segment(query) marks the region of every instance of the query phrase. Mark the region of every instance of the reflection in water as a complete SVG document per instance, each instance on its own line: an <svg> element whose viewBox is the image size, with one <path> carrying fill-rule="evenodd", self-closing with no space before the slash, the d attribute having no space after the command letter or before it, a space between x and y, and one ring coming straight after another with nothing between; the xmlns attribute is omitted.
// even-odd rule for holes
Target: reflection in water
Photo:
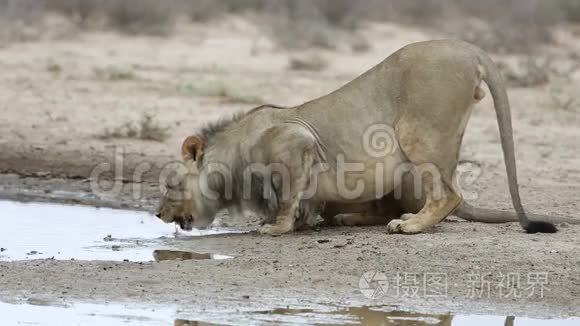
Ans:
<svg viewBox="0 0 580 326"><path fill-rule="evenodd" d="M316 324L321 325L352 324L352 323L364 325L388 325L411 326L425 326L429 325L446 326L451 326L452 322L453 316L448 314L432 315L422 314L400 311L387 311L377 310L370 307L347 307L325 312L317 312L311 309L276 309L261 313L269 315L277 315L294 316L318 314L319 318L323 320L325 315L329 316L329 323L324 322ZM346 317L339 319L339 323L332 323L333 317Z"/></svg>
<svg viewBox="0 0 580 326"><path fill-rule="evenodd" d="M46 259L51 258L65 260L74 259L79 260L150 261L152 249L162 247L172 247L176 242L195 237L237 232L236 230L213 229L200 231L182 232L179 237L175 236L174 226L167 224L145 212L66 205L37 203L23 203L0 200L0 211L4 217L0 231L1 246L0 251L0 260Z"/></svg>
<svg viewBox="0 0 580 326"><path fill-rule="evenodd" d="M154 260L158 262L163 261L182 260L194 260L217 259L225 259L232 258L234 257L224 255L220 255L207 253L199 253L186 251L172 250L154 250L153 253Z"/></svg>
<svg viewBox="0 0 580 326"><path fill-rule="evenodd" d="M174 326L207 326L220 325L206 322L193 321L180 319L176 319L174 322Z"/></svg>
<svg viewBox="0 0 580 326"><path fill-rule="evenodd" d="M243 325L248 324L299 324L322 325L369 325L402 326L500 326L531 325L570 326L579 324L580 319L576 318L543 320L539 319L492 316L477 316L442 314L423 314L411 312L384 310L380 307L340 307L326 310L306 309L284 309L280 308L267 311L249 312L234 314L220 318L204 319L221 324ZM174 326L211 325L210 323L179 319L174 322Z"/></svg>
<svg viewBox="0 0 580 326"><path fill-rule="evenodd" d="M320 309L278 309L259 311L197 311L171 305L163 306L156 306L125 304L91 304L69 303L65 305L55 305L49 301L28 300L26 304L10 304L0 302L1 325L44 325L125 326L129 325L150 326L190 326L267 324L349 325L428 326L520 326L524 325L545 326L565 326L580 325L580 318L542 320L538 319L490 316L435 314L425 314L397 311L389 311L384 307L320 307Z"/></svg>

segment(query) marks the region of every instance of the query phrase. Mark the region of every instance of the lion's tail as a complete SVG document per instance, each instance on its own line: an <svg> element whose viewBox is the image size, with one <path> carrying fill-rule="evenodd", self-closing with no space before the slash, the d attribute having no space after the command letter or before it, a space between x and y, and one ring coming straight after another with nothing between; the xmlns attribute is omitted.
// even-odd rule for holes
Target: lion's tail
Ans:
<svg viewBox="0 0 580 326"><path fill-rule="evenodd" d="M483 50L473 47L476 49L480 64L482 68L482 78L489 87L493 100L498 122L502 147L506 166L509 189L514 207L521 225L528 233L552 233L557 232L556 227L551 223L543 221L530 221L527 216L522 205L519 190L515 158L513 134L510 109L508 97L503 79L497 67L490 57L483 51Z"/></svg>
<svg viewBox="0 0 580 326"><path fill-rule="evenodd" d="M520 221L516 212L485 208L475 207L464 201L453 214L454 215L468 221L487 223L502 223L515 222ZM580 219L572 217L562 216L551 216L540 214L528 214L532 220L546 221L552 223L557 223L580 224Z"/></svg>

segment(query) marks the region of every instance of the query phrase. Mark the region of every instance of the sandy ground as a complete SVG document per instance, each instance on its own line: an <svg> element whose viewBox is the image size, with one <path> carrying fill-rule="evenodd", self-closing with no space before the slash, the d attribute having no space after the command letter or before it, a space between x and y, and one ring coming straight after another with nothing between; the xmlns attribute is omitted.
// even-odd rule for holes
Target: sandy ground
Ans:
<svg viewBox="0 0 580 326"><path fill-rule="evenodd" d="M157 184L160 170L169 162L177 159L181 140L207 121L264 103L294 105L331 91L378 62L406 43L439 37L421 31L390 25L370 25L365 32L374 45L371 51L358 55L346 50L323 53L330 66L320 73L288 70L288 56L296 54L278 50L249 23L235 17L210 26L186 25L170 38L126 37L113 33L83 33L73 38L8 45L0 50L0 198L21 200L52 201L153 211L159 192ZM580 316L580 279L579 226L564 226L556 235L525 235L517 225L485 225L457 221L440 224L428 233L414 236L387 235L382 227L325 229L272 238L255 235L223 235L191 240L191 247L198 251L229 252L237 258L224 261L137 263L43 260L0 263L0 299L5 300L24 297L91 302L132 301L156 303L173 303L198 309L228 310L293 305L339 304L358 305L384 304L412 310L535 316ZM579 217L580 171L580 117L577 105L565 110L553 103L554 82L537 88L510 89L522 196L527 209L536 212ZM484 207L510 208L496 121L489 96L476 108L465 136L462 158L476 166L476 178L467 178L464 188L469 200ZM412 297L390 294L373 301L362 296L358 282L366 271L379 271L391 278L400 273L446 273L449 293L442 298ZM502 297L496 287L488 297L472 298L468 295L471 273L489 273L493 284L501 284L501 275L512 272L526 279L530 273L549 273L549 282L544 297ZM104 131L142 118L143 114L153 114L157 122L170 128L170 137L162 142L127 139L100 140ZM114 162L114 152L123 157L112 166L124 168L117 174L99 174L100 189L94 188L95 169L111 168L102 164ZM556 87L565 94L577 94L580 87L578 75ZM553 53L575 51L577 39L562 44ZM140 179L135 181L135 166L150 163ZM218 83L228 90L217 97L211 86ZM107 190L113 180L119 184L120 189ZM117 71L130 72L120 78Z"/></svg>

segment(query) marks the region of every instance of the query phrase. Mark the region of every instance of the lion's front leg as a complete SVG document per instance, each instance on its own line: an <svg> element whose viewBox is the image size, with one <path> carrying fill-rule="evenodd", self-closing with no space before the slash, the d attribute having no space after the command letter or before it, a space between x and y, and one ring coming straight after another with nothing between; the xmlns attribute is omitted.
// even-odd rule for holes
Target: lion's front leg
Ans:
<svg viewBox="0 0 580 326"><path fill-rule="evenodd" d="M300 203L304 190L299 190L292 195L290 199L281 203L281 204L274 223L272 224L266 224L261 227L259 231L262 234L278 235L283 234L294 231L297 219L299 217L298 210ZM307 180L303 187L306 188Z"/></svg>
<svg viewBox="0 0 580 326"><path fill-rule="evenodd" d="M285 207L279 211L275 221L273 224L266 224L261 227L259 231L261 234L278 235L287 233L293 231L295 226L296 219L295 212L296 210L291 207Z"/></svg>
<svg viewBox="0 0 580 326"><path fill-rule="evenodd" d="M277 213L275 222L272 224L267 224L262 226L259 231L262 234L279 235L294 231L297 220L300 216L299 208L302 200L309 200L303 198L310 184L311 173L314 160L314 154L310 151L306 150L298 164L293 164L295 161L290 161L281 167L287 169L289 173L282 173L278 175L277 182L273 182L278 190L279 197L279 209Z"/></svg>

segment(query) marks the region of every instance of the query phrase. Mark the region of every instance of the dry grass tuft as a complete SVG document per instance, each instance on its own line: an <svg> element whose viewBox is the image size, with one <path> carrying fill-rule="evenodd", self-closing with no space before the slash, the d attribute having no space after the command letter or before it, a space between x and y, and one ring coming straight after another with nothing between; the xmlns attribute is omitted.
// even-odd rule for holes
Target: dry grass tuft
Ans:
<svg viewBox="0 0 580 326"><path fill-rule="evenodd" d="M353 35L350 45L351 49L354 53L365 53L371 50L372 46L370 43L364 36L360 35Z"/></svg>
<svg viewBox="0 0 580 326"><path fill-rule="evenodd" d="M42 22L44 10L43 2L35 0L0 0L0 43L17 42L24 42L36 40L40 38L41 30L39 26Z"/></svg>
<svg viewBox="0 0 580 326"><path fill-rule="evenodd" d="M184 83L178 86L178 93L189 96L196 96L215 97L224 102L246 104L258 104L264 102L262 98L256 94L253 94L247 90L240 86L240 84L228 80L218 79L216 80L200 81L193 83Z"/></svg>
<svg viewBox="0 0 580 326"><path fill-rule="evenodd" d="M50 59L47 63L46 68L47 71L54 74L58 74L62 72L63 70L62 66L59 64L51 60Z"/></svg>
<svg viewBox="0 0 580 326"><path fill-rule="evenodd" d="M289 70L306 71L322 71L328 67L328 62L323 56L316 54L309 54L311 55L299 56L294 56L289 59Z"/></svg>
<svg viewBox="0 0 580 326"><path fill-rule="evenodd" d="M103 68L95 68L94 73L97 79L101 80L110 81L122 81L133 80L137 79L137 75L131 69L123 67L111 66Z"/></svg>
<svg viewBox="0 0 580 326"><path fill-rule="evenodd" d="M550 57L538 57L527 56L520 58L517 62L517 66L513 67L507 64L499 62L499 66L509 86L516 87L536 87L545 85L549 83L553 80L565 80L569 83L572 82L572 77L577 70L580 69L580 63L574 62L564 66L561 61L558 69L555 63L555 59Z"/></svg>
<svg viewBox="0 0 580 326"><path fill-rule="evenodd" d="M511 67L506 64L500 63L499 67L509 87L521 87L525 88L542 86L550 82L550 64L547 60L529 57L518 60L517 67Z"/></svg>
<svg viewBox="0 0 580 326"><path fill-rule="evenodd" d="M105 10L111 26L124 32L132 34L167 35L173 30L177 13L174 1L144 0L124 0L120 1L114 1L109 3Z"/></svg>
<svg viewBox="0 0 580 326"><path fill-rule="evenodd" d="M136 139L162 142L169 138L169 128L160 126L155 120L153 115L145 114L141 120L138 123L128 122L118 127L111 130L106 128L104 131L98 138L106 140L123 138L132 139Z"/></svg>

